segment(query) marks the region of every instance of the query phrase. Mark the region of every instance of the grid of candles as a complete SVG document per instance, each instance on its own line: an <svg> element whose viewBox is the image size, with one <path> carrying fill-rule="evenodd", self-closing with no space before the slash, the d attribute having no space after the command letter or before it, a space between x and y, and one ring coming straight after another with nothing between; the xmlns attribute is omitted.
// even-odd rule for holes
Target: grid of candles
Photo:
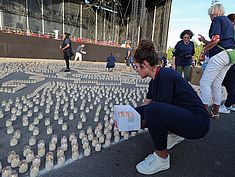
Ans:
<svg viewBox="0 0 235 177"><path fill-rule="evenodd" d="M131 136L135 136L136 132L119 132L118 128L114 127L114 121L109 118L113 118L114 104L131 104L135 107L145 96L146 91L146 87L128 88L117 86L102 86L80 85L75 83L61 82L56 82L52 81L50 84L46 84L43 88L33 95L26 95L21 97L17 97L15 100L11 99L2 101L0 112L0 119L5 121L5 131L10 137L9 145L15 147L20 143L22 134L20 129L15 129L15 121L21 119L21 127L27 128L31 135L26 146L22 150L23 154L17 154L13 151L10 151L7 156L7 161L8 165L0 168L3 177L16 176L20 173L24 173L29 171L31 177L37 176L43 167L48 171L52 170L55 165L61 166L66 162L65 153L70 153L70 156L74 161L84 156L90 156L93 151L99 152L104 148L109 146L113 143L117 143L122 139L127 139ZM53 128L55 126L61 126L61 132L71 132L70 126L71 122L76 124L77 132L73 132L66 136L58 137ZM51 136L50 142L38 139L40 132L39 125L46 127L46 134ZM92 121L91 126L83 126L88 121ZM33 146L37 146L37 151L33 151ZM5 113L10 113L10 116L5 116ZM94 115L91 114L93 109Z"/></svg>
<svg viewBox="0 0 235 177"><path fill-rule="evenodd" d="M82 130L79 131L78 136L73 132L68 135L70 136L62 136L59 140L56 134L51 135L51 138L47 148L44 140L39 140L37 143L37 152L35 153L32 149L32 145L26 145L23 149L23 159L20 159L20 155L14 151L10 151L7 156L7 162L9 165L2 168L2 165L0 161L0 169L2 173L2 177L17 176L19 172L21 174L27 172L29 169L30 177L35 177L39 175L40 167L43 158L45 164L44 165L47 172L53 169L55 165L60 166L64 165L66 160L65 153L69 151L72 160L77 160L84 155L85 156L90 156L92 151L99 152L102 148L109 147L111 144L112 138L115 143L119 142L121 138L127 139L131 136L135 136L137 132L119 132L117 127L113 126L114 121L111 119L104 122L104 124L98 122L94 129L90 126L86 127L86 131ZM28 141L35 141L33 138ZM81 151L83 154L80 155ZM46 151L48 148L48 152ZM17 172L16 167L18 170Z"/></svg>

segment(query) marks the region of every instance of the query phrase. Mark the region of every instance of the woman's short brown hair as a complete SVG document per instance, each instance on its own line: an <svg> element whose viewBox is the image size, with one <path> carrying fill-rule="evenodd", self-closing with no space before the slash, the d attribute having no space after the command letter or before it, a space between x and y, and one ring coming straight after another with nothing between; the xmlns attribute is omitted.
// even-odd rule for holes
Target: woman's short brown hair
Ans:
<svg viewBox="0 0 235 177"><path fill-rule="evenodd" d="M136 50L135 49L134 57L134 61L138 63L143 64L144 61L146 61L151 65L149 66L154 66L158 64L159 64L160 60L157 53L156 52L154 45L152 41L148 39L142 39L139 44Z"/></svg>

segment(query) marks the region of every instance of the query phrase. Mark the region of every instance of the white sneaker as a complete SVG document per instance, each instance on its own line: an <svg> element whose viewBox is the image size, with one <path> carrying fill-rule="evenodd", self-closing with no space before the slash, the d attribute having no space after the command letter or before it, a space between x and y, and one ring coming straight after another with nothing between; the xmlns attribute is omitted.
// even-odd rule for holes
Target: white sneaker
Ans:
<svg viewBox="0 0 235 177"><path fill-rule="evenodd" d="M151 154L142 161L136 165L136 169L139 173L147 175L150 175L156 173L160 171L166 170L170 168L170 155L165 159L160 157L154 152L155 153Z"/></svg>
<svg viewBox="0 0 235 177"><path fill-rule="evenodd" d="M184 138L174 134L168 134L167 141L167 149L171 149L173 147L177 144L183 141L184 139Z"/></svg>
<svg viewBox="0 0 235 177"><path fill-rule="evenodd" d="M228 108L230 111L235 111L235 106L233 105Z"/></svg>
<svg viewBox="0 0 235 177"><path fill-rule="evenodd" d="M219 109L219 113L224 113L229 114L230 112L229 108L228 108L223 104L224 105L220 105Z"/></svg>

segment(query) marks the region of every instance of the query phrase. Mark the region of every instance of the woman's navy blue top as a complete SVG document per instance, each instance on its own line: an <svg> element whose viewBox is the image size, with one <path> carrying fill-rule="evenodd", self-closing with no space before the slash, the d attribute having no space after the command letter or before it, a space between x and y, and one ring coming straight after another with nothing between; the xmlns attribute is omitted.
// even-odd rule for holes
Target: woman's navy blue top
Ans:
<svg viewBox="0 0 235 177"><path fill-rule="evenodd" d="M234 49L235 47L234 34L234 30L232 22L225 16L216 16L212 21L209 31L209 37L212 38L212 36L217 35L221 36L220 37L220 42L217 44L219 45L225 49ZM215 55L221 52L224 49L222 49L217 46L216 46L209 50L209 56L210 58Z"/></svg>
<svg viewBox="0 0 235 177"><path fill-rule="evenodd" d="M184 78L173 69L169 68L163 68L165 67L161 68L158 74L154 80L152 79L149 84L149 88L148 92L146 96L147 99L152 99L154 103L155 102L158 102L165 103L177 106L188 110L194 113L202 113L206 116L208 116L208 113L203 104L197 93L194 90L191 85L186 82Z"/></svg>
<svg viewBox="0 0 235 177"><path fill-rule="evenodd" d="M187 44L184 43L182 39L181 41L177 42L177 43L173 51L173 56L175 56L175 62L176 66L188 66L192 64L192 55L193 57L195 53L194 44L192 41L188 41L190 42Z"/></svg>

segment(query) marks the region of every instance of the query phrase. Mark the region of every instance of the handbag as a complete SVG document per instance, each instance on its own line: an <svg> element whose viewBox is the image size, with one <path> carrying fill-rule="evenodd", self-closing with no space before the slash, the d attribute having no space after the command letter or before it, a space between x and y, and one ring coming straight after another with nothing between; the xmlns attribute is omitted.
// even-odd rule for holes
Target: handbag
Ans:
<svg viewBox="0 0 235 177"><path fill-rule="evenodd" d="M190 82L191 84L199 86L200 85L200 81L203 73L203 70L199 67L195 67L197 66L191 68Z"/></svg>
<svg viewBox="0 0 235 177"><path fill-rule="evenodd" d="M223 50L225 50L228 54L230 59L230 63L235 64L235 49L230 49L226 50L222 47L218 45L217 46Z"/></svg>

